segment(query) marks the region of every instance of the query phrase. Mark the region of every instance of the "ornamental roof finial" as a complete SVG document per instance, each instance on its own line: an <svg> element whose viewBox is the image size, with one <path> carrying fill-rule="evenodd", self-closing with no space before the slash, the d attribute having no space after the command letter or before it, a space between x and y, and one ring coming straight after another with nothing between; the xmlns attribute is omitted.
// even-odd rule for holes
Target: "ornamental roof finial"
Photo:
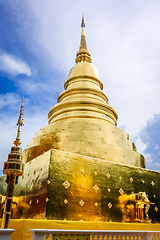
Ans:
<svg viewBox="0 0 160 240"><path fill-rule="evenodd" d="M85 30L84 32L85 25L84 20L84 16L82 16L82 20L81 27L82 27L81 38L80 46L79 50L84 49L88 50L87 49L87 45L86 43Z"/></svg>
<svg viewBox="0 0 160 240"><path fill-rule="evenodd" d="M91 63L91 56L88 50L87 51L87 46L85 34L84 27L85 29L84 16L82 16L82 20L81 27L82 27L81 38L79 50L77 53L75 61L76 61L76 63L83 61L85 61Z"/></svg>
<svg viewBox="0 0 160 240"><path fill-rule="evenodd" d="M21 105L19 118L17 124L18 127L16 140L13 142L16 146L17 146L21 145L22 141L21 143L20 138L21 126L25 125L23 123L23 104L24 98L22 98L22 104Z"/></svg>
<svg viewBox="0 0 160 240"><path fill-rule="evenodd" d="M11 152L8 155L8 159L4 164L3 172L6 176L7 175L6 183L8 184L7 189L6 197L5 199L5 203L2 221L1 224L1 228L8 228L9 226L9 222L11 214L13 197L14 193L15 184L19 183L18 182L18 177L22 175L24 171L24 164L22 161L23 159L22 150L23 149L18 146L21 144L20 137L20 129L22 125L23 127L23 101L24 99L22 97L22 101L19 118L17 123L18 127L17 136L16 141L15 139L14 144L16 145L11 148Z"/></svg>
<svg viewBox="0 0 160 240"><path fill-rule="evenodd" d="M85 27L84 19L84 15L82 15L82 22L81 27Z"/></svg>

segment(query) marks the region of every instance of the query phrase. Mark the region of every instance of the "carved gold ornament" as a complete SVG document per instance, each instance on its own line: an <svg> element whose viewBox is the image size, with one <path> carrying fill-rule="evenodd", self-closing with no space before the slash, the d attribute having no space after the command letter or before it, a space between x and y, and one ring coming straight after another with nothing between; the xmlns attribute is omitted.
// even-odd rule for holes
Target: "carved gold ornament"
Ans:
<svg viewBox="0 0 160 240"><path fill-rule="evenodd" d="M63 186L67 189L70 185L70 183L66 180L63 184Z"/></svg>
<svg viewBox="0 0 160 240"><path fill-rule="evenodd" d="M82 200L78 203L82 206L84 205L84 201Z"/></svg>
<svg viewBox="0 0 160 240"><path fill-rule="evenodd" d="M67 204L68 202L67 198L66 200L65 198L64 203Z"/></svg>
<svg viewBox="0 0 160 240"><path fill-rule="evenodd" d="M96 208L98 205L98 203L96 201L95 204Z"/></svg>
<svg viewBox="0 0 160 240"><path fill-rule="evenodd" d="M158 207L156 205L155 208L154 208L156 212L158 211Z"/></svg>
<svg viewBox="0 0 160 240"><path fill-rule="evenodd" d="M110 210L112 207L112 205L109 201L108 206Z"/></svg>
<svg viewBox="0 0 160 240"><path fill-rule="evenodd" d="M79 171L83 174L84 174L84 170L82 169Z"/></svg>
<svg viewBox="0 0 160 240"><path fill-rule="evenodd" d="M133 178L131 176L130 181L131 182L133 182Z"/></svg>
<svg viewBox="0 0 160 240"><path fill-rule="evenodd" d="M119 192L122 196L124 193L123 189L121 188L120 187Z"/></svg>
<svg viewBox="0 0 160 240"><path fill-rule="evenodd" d="M153 186L156 184L152 181L151 184Z"/></svg>
<svg viewBox="0 0 160 240"><path fill-rule="evenodd" d="M108 188L108 192L111 192L111 190L112 189Z"/></svg>
<svg viewBox="0 0 160 240"><path fill-rule="evenodd" d="M109 173L106 175L108 178L109 179L111 175Z"/></svg>
<svg viewBox="0 0 160 240"><path fill-rule="evenodd" d="M96 193L99 189L100 188L96 185L93 185L95 186L93 187Z"/></svg>

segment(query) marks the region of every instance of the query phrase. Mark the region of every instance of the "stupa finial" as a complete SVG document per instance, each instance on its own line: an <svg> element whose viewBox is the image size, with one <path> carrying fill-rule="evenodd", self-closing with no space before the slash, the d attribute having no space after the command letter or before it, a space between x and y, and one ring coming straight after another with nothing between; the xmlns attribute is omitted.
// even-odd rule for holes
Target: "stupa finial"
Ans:
<svg viewBox="0 0 160 240"><path fill-rule="evenodd" d="M84 15L82 15L82 22L81 27L85 27L84 19Z"/></svg>
<svg viewBox="0 0 160 240"><path fill-rule="evenodd" d="M85 29L84 16L82 16L82 20L81 27L82 27L81 38L79 50L77 53L75 61L76 61L76 63L83 61L85 61L91 63L91 56L88 50L87 51L87 46L85 34L84 27Z"/></svg>
<svg viewBox="0 0 160 240"><path fill-rule="evenodd" d="M22 104L21 105L19 118L17 124L18 127L16 140L13 142L16 146L17 146L21 145L22 141L21 143L20 138L21 126L25 125L23 123L23 104L24 98L22 98Z"/></svg>
<svg viewBox="0 0 160 240"><path fill-rule="evenodd" d="M84 49L88 50L87 49L87 45L86 43L85 30L84 32L85 25L84 20L84 16L82 16L82 20L81 27L82 27L81 38L80 46L79 50Z"/></svg>

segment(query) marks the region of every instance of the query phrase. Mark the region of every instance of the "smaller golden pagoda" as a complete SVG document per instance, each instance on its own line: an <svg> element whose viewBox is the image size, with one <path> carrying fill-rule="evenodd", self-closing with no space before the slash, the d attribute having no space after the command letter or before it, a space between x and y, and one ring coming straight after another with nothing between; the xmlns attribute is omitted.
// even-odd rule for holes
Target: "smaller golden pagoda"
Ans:
<svg viewBox="0 0 160 240"><path fill-rule="evenodd" d="M23 175L24 168L24 164L22 162L23 158L22 153L22 148L19 147L20 144L21 146L20 136L21 126L23 126L23 100L25 99L22 99L22 101L19 118L17 124L18 128L16 140L15 139L14 144L16 145L11 148L11 152L8 156L8 158L7 162L4 163L4 166L3 173L8 176L7 177L6 183L8 184L6 196L5 200L5 204L3 212L3 217L2 221L1 228L8 228L11 214L13 197L15 185L16 184L18 183L18 177Z"/></svg>

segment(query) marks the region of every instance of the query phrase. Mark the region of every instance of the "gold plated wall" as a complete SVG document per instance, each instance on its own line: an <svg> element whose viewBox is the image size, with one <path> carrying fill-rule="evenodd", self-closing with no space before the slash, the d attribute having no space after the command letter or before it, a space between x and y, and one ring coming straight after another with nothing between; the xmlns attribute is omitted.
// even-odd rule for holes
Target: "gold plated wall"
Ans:
<svg viewBox="0 0 160 240"><path fill-rule="evenodd" d="M127 221L131 222L135 220L134 200L132 201L131 197L126 200L126 196L132 196L136 193L143 191L148 195L151 202L156 203L150 207L149 214L152 220L155 222L159 221L159 200L160 196L158 192L158 188L160 181L160 173L147 170L109 162L98 159L86 157L75 154L53 150L51 156L51 164L49 176L50 183L48 186L48 197L46 217L49 219L54 219L93 221Z"/></svg>
<svg viewBox="0 0 160 240"><path fill-rule="evenodd" d="M50 152L46 152L46 153L31 161L27 164L25 166L24 173L22 177L19 177L19 179L18 183L15 188L15 197L13 197L12 212L12 218L22 218L26 219L29 218L44 219L46 214L47 189L49 169L50 159ZM6 189L4 188L5 184L5 177L1 178L0 179L0 184L1 202L0 206L1 212L1 214L4 207L5 193Z"/></svg>
<svg viewBox="0 0 160 240"><path fill-rule="evenodd" d="M50 184L48 186L48 198L46 215L47 219L75 220L76 221L97 221L132 222L136 221L133 195L139 192L145 192L149 196L149 200L154 204L150 206L149 215L153 222L159 222L160 218L159 211L160 207L159 203L160 197L159 193L160 175L159 173L143 169L115 163L98 159L61 151L52 150L51 155L51 161L49 177Z"/></svg>
<svg viewBox="0 0 160 240"><path fill-rule="evenodd" d="M152 222L160 222L160 196L159 191L160 177L160 173L140 168L134 167L90 157L58 150L51 150L25 164L24 176L20 178L19 182L16 187L15 195L13 202L13 209L12 218L24 218L64 220L77 221L98 221L127 222L136 222L135 199L135 194L139 192L144 192L148 195L150 202L155 203L150 206L149 212L149 216ZM4 178L0 180L0 191L5 192L2 188L4 184ZM1 212L3 209L4 195L1 198Z"/></svg>

